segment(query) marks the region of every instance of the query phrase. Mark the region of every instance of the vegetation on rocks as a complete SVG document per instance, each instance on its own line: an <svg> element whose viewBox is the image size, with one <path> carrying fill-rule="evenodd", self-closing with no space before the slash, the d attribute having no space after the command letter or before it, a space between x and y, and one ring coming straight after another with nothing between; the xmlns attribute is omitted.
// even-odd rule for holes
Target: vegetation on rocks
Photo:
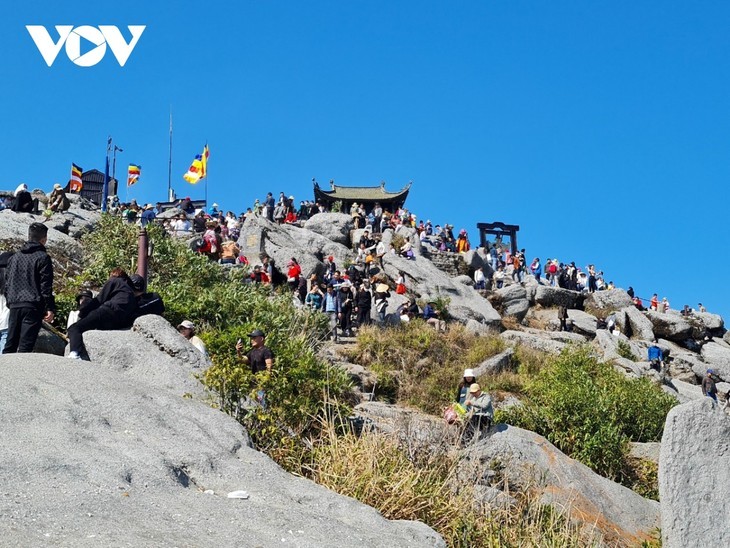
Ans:
<svg viewBox="0 0 730 548"><path fill-rule="evenodd" d="M587 465L601 475L634 488L637 477L631 471L627 458L629 441L643 442L660 441L666 415L677 400L663 392L647 379L631 380L614 370L610 364L601 363L585 348L574 350L567 350L550 362L526 383L528 398L522 406L513 407L497 415L498 420L534 431L544 436L564 452Z"/></svg>

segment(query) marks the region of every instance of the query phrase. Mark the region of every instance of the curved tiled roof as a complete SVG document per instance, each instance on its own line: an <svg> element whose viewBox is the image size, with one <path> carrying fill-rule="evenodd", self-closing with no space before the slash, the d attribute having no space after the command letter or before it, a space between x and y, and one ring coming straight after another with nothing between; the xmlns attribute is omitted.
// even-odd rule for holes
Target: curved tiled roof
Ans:
<svg viewBox="0 0 730 548"><path fill-rule="evenodd" d="M342 186L333 184L333 189L328 191L322 190L315 181L314 186L315 197L322 195L331 200L365 200L374 201L381 200L385 201L400 200L404 201L408 193L411 186L410 182L402 189L397 192L386 192L384 182L376 186Z"/></svg>

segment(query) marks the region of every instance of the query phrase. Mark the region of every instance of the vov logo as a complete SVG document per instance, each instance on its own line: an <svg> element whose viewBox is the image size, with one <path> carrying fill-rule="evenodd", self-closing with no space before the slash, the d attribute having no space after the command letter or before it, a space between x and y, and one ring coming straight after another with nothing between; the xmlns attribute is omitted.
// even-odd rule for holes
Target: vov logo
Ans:
<svg viewBox="0 0 730 548"><path fill-rule="evenodd" d="M27 25L26 27L47 65L52 66L64 44L67 56L75 65L83 67L90 67L95 65L103 59L108 45L118 62L120 66L124 66L135 47L146 27L141 25L133 25L127 26L132 36L131 40L128 44L117 26L103 25L96 27L86 25L75 27L68 25L56 25L55 28L59 35L58 41L54 42L46 28L40 25ZM96 46L82 55L81 50L81 38Z"/></svg>

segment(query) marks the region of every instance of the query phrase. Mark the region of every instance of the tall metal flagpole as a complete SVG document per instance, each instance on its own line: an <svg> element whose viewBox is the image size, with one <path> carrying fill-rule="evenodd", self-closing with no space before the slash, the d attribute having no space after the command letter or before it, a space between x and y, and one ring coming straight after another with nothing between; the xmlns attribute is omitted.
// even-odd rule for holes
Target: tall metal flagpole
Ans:
<svg viewBox="0 0 730 548"><path fill-rule="evenodd" d="M174 199L171 183L172 159L173 128L172 115L172 110L170 105L170 115L169 138L169 152L168 175L168 201L172 202Z"/></svg>
<svg viewBox="0 0 730 548"><path fill-rule="evenodd" d="M209 209L208 206L208 171L207 158L205 158L205 207ZM206 139L206 144L205 146L204 153L207 152L208 148L207 150L208 144Z"/></svg>
<svg viewBox="0 0 730 548"><path fill-rule="evenodd" d="M102 202L101 204L102 212L107 212L107 207L109 184L109 156L112 144L112 137L109 135L107 143L106 155L105 168L104 181L102 195Z"/></svg>

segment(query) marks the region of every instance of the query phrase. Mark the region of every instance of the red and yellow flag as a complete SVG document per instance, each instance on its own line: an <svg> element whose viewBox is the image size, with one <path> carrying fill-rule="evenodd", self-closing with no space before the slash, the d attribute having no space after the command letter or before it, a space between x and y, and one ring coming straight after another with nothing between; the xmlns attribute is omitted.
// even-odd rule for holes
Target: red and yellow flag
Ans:
<svg viewBox="0 0 730 548"><path fill-rule="evenodd" d="M131 186L138 182L139 178L141 174L141 166L133 164L130 164L128 170L128 176L127 187Z"/></svg>
<svg viewBox="0 0 730 548"><path fill-rule="evenodd" d="M188 183L195 184L207 176L207 164L209 156L209 146L206 144L201 154L196 155L187 173L182 176Z"/></svg>
<svg viewBox="0 0 730 548"><path fill-rule="evenodd" d="M82 190L83 186L82 177L83 169L72 162L71 177L69 183L69 191L73 193L78 193Z"/></svg>

